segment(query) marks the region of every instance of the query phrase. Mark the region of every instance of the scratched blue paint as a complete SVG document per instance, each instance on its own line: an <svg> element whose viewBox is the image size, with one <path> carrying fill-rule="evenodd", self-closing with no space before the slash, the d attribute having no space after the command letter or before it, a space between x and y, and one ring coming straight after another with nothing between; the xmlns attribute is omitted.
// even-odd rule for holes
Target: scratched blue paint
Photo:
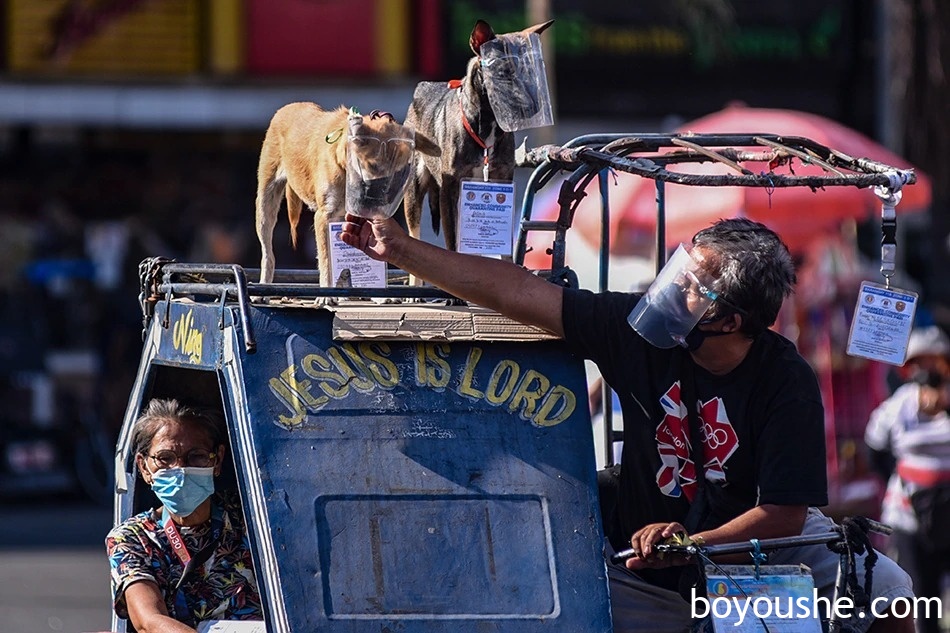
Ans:
<svg viewBox="0 0 950 633"><path fill-rule="evenodd" d="M217 371L225 399L238 482L255 546L257 571L268 612L268 631L395 632L455 632L610 631L610 621L597 498L593 448L583 367L559 342L343 342L331 340L331 313L319 309L251 308L257 353L245 353L239 325L224 330L234 337L230 346L223 345L218 304L189 304L186 309L173 305L172 314L182 319L188 310L208 352L200 363ZM150 363L185 363L194 346L168 344L169 328ZM229 326L241 322L228 306L224 321Z"/></svg>

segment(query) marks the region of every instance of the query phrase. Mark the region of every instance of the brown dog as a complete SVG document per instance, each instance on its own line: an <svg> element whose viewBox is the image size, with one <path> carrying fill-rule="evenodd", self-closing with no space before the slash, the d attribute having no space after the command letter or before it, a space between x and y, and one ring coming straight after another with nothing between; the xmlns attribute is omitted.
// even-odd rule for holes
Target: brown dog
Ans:
<svg viewBox="0 0 950 633"><path fill-rule="evenodd" d="M374 111L368 115L361 115L342 106L332 111L324 111L314 103L293 103L280 108L273 117L267 130L260 155L256 204L256 228L262 251L260 282L265 284L273 281L275 265L272 241L282 198L286 198L292 244L296 247L296 232L303 203L313 211L317 258L321 287L331 287L328 222L344 220L348 138L404 139L407 129L395 122L391 114ZM360 172L370 175L390 163L380 159L377 144L365 148L355 143ZM416 135L415 141L418 151L438 153L438 148L424 137Z"/></svg>

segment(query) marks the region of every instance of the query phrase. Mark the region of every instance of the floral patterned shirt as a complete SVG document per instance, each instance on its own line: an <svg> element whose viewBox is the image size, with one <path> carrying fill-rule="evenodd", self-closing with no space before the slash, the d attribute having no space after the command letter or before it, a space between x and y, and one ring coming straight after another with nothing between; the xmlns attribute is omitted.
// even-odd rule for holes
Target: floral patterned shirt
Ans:
<svg viewBox="0 0 950 633"><path fill-rule="evenodd" d="M106 547L110 562L115 613L122 618L129 618L124 592L133 582L150 579L159 586L170 615L180 620L191 619L190 626L205 620L263 620L260 598L253 570L253 563L242 511L236 493L225 494L217 493L212 501L222 509L223 524L219 543L204 565L192 572L180 588L189 612L184 616L175 611L176 587L184 567L170 545L162 526L160 510L150 510L130 518L110 531L106 538ZM199 526L177 527L192 557L209 543L212 537L211 521Z"/></svg>

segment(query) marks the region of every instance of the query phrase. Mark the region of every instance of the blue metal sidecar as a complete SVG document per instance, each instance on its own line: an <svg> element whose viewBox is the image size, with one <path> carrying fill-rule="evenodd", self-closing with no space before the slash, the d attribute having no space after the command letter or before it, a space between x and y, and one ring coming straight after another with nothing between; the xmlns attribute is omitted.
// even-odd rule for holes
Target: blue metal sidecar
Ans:
<svg viewBox="0 0 950 633"><path fill-rule="evenodd" d="M444 303L380 305L367 301L344 301L329 309L315 307L312 299L249 300L241 269L152 262L142 291L146 320L144 351L117 448L116 523L157 504L135 469L130 444L133 421L150 398L163 397L222 408L227 420L234 470L221 478L238 489L249 529L268 632L333 631L609 631L611 627L587 393L582 362L568 354L561 341L477 307L447 307ZM215 631L245 631L236 623L220 622ZM277 292L309 293L306 282ZM113 630L132 630L131 624L114 617Z"/></svg>

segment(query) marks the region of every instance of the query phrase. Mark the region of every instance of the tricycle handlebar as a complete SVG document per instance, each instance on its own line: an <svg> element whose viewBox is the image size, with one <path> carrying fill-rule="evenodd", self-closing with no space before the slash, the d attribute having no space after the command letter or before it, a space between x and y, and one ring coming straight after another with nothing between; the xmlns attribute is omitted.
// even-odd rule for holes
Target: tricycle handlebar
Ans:
<svg viewBox="0 0 950 633"><path fill-rule="evenodd" d="M694 543L681 545L666 543L662 543L655 546L656 551L662 553L692 555L701 554L707 557L717 555L741 553L752 553L758 551L768 552L791 547L831 543L840 541L846 537L841 528L824 533L812 535L801 535L789 537L746 541L713 545L698 545ZM616 565L638 554L635 549L630 548L614 554L610 557L610 561ZM867 519L868 529L873 532L886 535L892 533L892 528L882 523Z"/></svg>

